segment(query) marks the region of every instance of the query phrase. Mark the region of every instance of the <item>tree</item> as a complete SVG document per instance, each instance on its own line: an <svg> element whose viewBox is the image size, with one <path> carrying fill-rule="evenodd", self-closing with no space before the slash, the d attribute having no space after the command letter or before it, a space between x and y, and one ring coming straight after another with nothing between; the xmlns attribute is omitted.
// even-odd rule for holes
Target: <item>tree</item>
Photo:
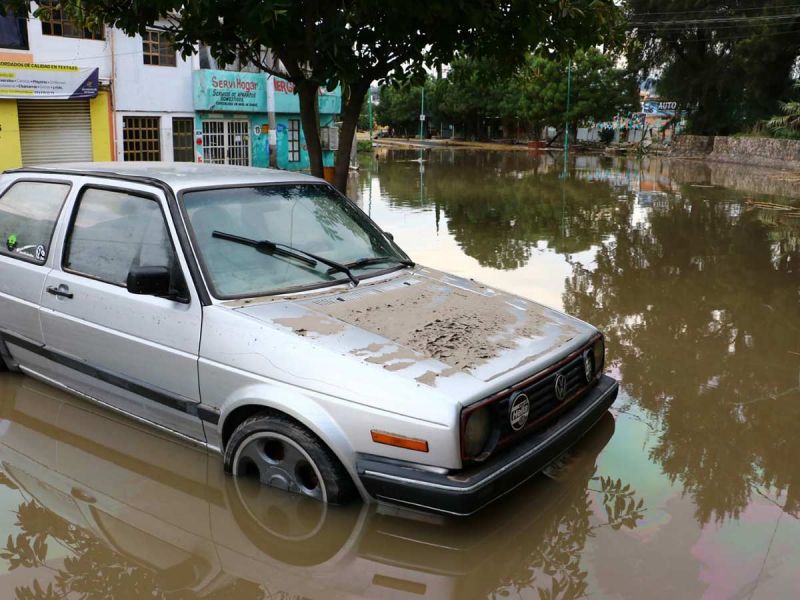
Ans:
<svg viewBox="0 0 800 600"><path fill-rule="evenodd" d="M616 56L594 48L577 51L571 55L564 53L549 55L537 54L529 55L522 64L509 66L492 57L471 58L463 56L453 61L448 79L426 81L426 112L434 122L459 123L464 133L482 137L484 121L499 122L508 132L523 122L532 132L539 132L544 125L559 125L561 130L566 119L574 130L580 122L609 120L617 113L627 113L638 106L638 87L634 73L616 66ZM421 86L406 86L381 88L380 120L400 130L413 131L418 120ZM566 113L567 71L572 62L572 79L570 111Z"/></svg>
<svg viewBox="0 0 800 600"><path fill-rule="evenodd" d="M800 101L794 100L786 102L781 102L780 105L781 114L773 116L763 125L776 137L791 138L795 139L800 137ZM795 92L799 87L795 85Z"/></svg>
<svg viewBox="0 0 800 600"><path fill-rule="evenodd" d="M519 115L520 92L515 63L506 63L498 58L484 55L479 58L463 56L453 62L450 74L437 91L438 107L444 119L454 123L459 123L466 136L482 137L482 124L484 119L503 120L516 119Z"/></svg>
<svg viewBox="0 0 800 600"><path fill-rule="evenodd" d="M800 48L800 13L781 0L733 0L723 3L713 0L626 0L626 9L632 33L628 62L645 73L652 69L661 71L657 89L662 98L674 101L689 111L688 128L695 133L725 135L748 129L759 120L778 113L778 100L785 99L791 90L792 73Z"/></svg>
<svg viewBox="0 0 800 600"><path fill-rule="evenodd" d="M406 136L415 136L418 132L422 86L407 83L399 86L383 86L380 91L380 102L376 107L376 117L379 122L392 128L399 134ZM426 98L426 113L430 113L430 94ZM430 88L429 84L426 80L425 87Z"/></svg>
<svg viewBox="0 0 800 600"><path fill-rule="evenodd" d="M598 326L607 338L608 362L619 373L627 391L658 432L650 456L694 501L698 523L738 517L757 494L780 498L784 511L796 515L800 509L800 474L794 458L800 450L800 440L793 425L800 416L797 360L786 360L799 350L797 322L786 315L797 315L798 228L782 239L777 228L757 210L741 210L742 196L726 188L702 193L688 185L653 206L646 225L633 220L634 201L618 203L620 217L589 266L575 260L563 294L564 310Z"/></svg>
<svg viewBox="0 0 800 600"><path fill-rule="evenodd" d="M350 151L361 105L372 81L384 84L424 78L425 67L450 62L459 49L503 56L507 63L519 61L530 47L567 48L598 43L610 43L618 39L619 12L612 0L457 0L436 0L427 3L424 10L410 10L406 2L383 0L345 0L335 3L318 0L145 0L60 0L66 11L85 23L106 23L130 33L144 33L147 27L158 26L168 31L183 54L190 54L198 41L207 44L215 58L228 63L237 58L294 83L300 102L302 124L306 137L312 174L322 176L322 166L316 96L320 88L342 85L343 101L339 151L336 156L336 186L343 190L346 186ZM22 15L31 11L31 0L10 0L3 5Z"/></svg>
<svg viewBox="0 0 800 600"><path fill-rule="evenodd" d="M637 81L633 73L616 66L614 56L602 52L595 48L579 50L572 56L553 56L533 55L526 64L524 73L520 78L521 95L524 99L520 112L528 120L539 126L558 124L561 131L564 123L569 123L570 129L575 131L580 123L591 121L597 122L610 120L618 113L627 113L637 108L639 102ZM568 69L571 69L570 110L566 110L568 79Z"/></svg>
<svg viewBox="0 0 800 600"><path fill-rule="evenodd" d="M367 104L370 100L368 96L363 103L359 115L358 122L357 126L359 130L365 131L370 129L371 124L370 119L369 108ZM374 113L373 118L372 124L374 124ZM373 108L373 114L374 112L374 106Z"/></svg>

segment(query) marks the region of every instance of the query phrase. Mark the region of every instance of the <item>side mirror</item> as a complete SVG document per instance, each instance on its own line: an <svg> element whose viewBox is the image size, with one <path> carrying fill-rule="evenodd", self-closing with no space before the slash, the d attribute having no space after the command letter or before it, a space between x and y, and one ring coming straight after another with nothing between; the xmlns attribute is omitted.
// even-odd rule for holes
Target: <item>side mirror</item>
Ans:
<svg viewBox="0 0 800 600"><path fill-rule="evenodd" d="M393 234L384 231L383 234L384 232L385 238L386 236L389 240L394 241L394 237Z"/></svg>
<svg viewBox="0 0 800 600"><path fill-rule="evenodd" d="M167 267L159 266L139 266L131 269L127 278L127 286L128 292L132 294L168 297L172 296L170 271Z"/></svg>

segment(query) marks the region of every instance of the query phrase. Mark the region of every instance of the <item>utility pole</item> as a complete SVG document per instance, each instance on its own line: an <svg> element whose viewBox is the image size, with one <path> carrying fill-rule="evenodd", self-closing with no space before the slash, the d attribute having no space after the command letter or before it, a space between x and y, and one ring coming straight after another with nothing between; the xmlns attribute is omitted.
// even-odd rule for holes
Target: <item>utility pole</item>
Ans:
<svg viewBox="0 0 800 600"><path fill-rule="evenodd" d="M420 140L419 159L420 167L421 187L422 185L422 174L424 173L423 158L423 128L425 120L424 105L424 83L421 89L421 98L420 121L420 127L419 134Z"/></svg>
<svg viewBox="0 0 800 600"><path fill-rule="evenodd" d="M275 92L274 83L275 77L271 74L267 76L267 97L268 127L269 127L268 136L269 167L273 168L277 168L277 125L275 107ZM269 64L274 70L276 63L275 57L271 50L267 50Z"/></svg>
<svg viewBox="0 0 800 600"><path fill-rule="evenodd" d="M373 126L372 97L372 90L370 89L368 93L368 104L369 126L369 136L371 147L373 142L373 130L374 126Z"/></svg>
<svg viewBox="0 0 800 600"><path fill-rule="evenodd" d="M571 84L571 72L572 60L568 64L567 92L566 103L565 124L564 147L564 160L563 165L562 178L566 178L568 173L568 160L569 138L569 114L570 106Z"/></svg>
<svg viewBox="0 0 800 600"><path fill-rule="evenodd" d="M424 84L421 90L421 100L420 119L420 123L419 136L421 143L423 140L423 128L425 119L424 108Z"/></svg>

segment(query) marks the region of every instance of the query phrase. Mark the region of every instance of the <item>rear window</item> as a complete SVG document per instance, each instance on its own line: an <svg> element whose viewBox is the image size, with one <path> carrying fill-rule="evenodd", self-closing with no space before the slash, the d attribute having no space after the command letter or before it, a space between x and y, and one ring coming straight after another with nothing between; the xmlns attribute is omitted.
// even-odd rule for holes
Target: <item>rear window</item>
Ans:
<svg viewBox="0 0 800 600"><path fill-rule="evenodd" d="M70 189L69 183L21 181L11 185L0 198L0 254L8 255L40 264L45 262L49 253L52 237L59 214Z"/></svg>

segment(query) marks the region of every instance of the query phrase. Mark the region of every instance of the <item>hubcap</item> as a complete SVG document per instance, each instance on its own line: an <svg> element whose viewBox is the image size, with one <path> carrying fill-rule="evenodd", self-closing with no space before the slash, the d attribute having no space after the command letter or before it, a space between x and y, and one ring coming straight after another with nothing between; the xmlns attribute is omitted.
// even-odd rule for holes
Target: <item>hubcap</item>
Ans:
<svg viewBox="0 0 800 600"><path fill-rule="evenodd" d="M233 463L233 474L238 477L251 477L258 480L261 484L310 497L323 502L327 502L327 495L321 474L315 463L304 449L288 437L273 432L260 432L252 435L244 440L237 451Z"/></svg>

